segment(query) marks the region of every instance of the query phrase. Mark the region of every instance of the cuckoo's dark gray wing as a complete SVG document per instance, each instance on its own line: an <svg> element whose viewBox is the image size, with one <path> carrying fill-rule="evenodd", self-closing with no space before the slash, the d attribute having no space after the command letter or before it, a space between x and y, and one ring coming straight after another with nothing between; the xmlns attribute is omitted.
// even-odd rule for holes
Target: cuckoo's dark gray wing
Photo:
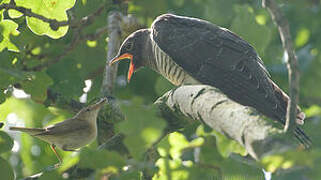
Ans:
<svg viewBox="0 0 321 180"><path fill-rule="evenodd" d="M253 107L262 113L277 120L281 120L285 114L284 108L276 97L273 84L261 60L256 53L253 47L238 36L226 29L214 25L206 21L193 18L189 18L166 14L156 19L152 26L152 38L162 50L166 53L180 66L193 77L202 83L214 86L219 89L229 97L240 104Z"/></svg>

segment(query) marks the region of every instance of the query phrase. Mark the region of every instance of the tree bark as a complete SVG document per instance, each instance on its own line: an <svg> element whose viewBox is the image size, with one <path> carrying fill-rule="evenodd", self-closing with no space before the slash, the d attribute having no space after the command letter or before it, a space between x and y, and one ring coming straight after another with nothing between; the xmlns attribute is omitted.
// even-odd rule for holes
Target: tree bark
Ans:
<svg viewBox="0 0 321 180"><path fill-rule="evenodd" d="M111 12L108 17L107 22L108 20L108 38L107 40L108 44L107 61L103 78L101 90L101 94L108 96L112 95L115 82L117 74L118 65L117 63L113 66L108 66L109 62L112 58L116 56L117 53L120 46L121 40L121 30L120 26L121 22L121 13L117 12Z"/></svg>
<svg viewBox="0 0 321 180"><path fill-rule="evenodd" d="M202 85L195 86L182 86L168 92L158 99L155 103L159 108L167 121L173 121L173 117L182 124L193 121L199 121L209 126L213 129L236 141L241 144L254 159L259 160L265 155L273 153L284 151L290 148L294 147L294 143L288 140L281 129L274 127L272 121L270 122L257 113L255 109L241 105L233 101L216 89L210 86Z"/></svg>

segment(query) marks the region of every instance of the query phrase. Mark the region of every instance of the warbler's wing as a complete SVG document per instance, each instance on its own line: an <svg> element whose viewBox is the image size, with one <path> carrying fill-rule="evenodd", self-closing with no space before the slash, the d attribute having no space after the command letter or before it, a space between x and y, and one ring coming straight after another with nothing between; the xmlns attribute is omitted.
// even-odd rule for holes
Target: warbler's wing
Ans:
<svg viewBox="0 0 321 180"><path fill-rule="evenodd" d="M87 121L80 120L72 118L59 123L46 127L44 131L37 134L34 134L34 136L56 136L69 134L78 131L86 129L89 126Z"/></svg>

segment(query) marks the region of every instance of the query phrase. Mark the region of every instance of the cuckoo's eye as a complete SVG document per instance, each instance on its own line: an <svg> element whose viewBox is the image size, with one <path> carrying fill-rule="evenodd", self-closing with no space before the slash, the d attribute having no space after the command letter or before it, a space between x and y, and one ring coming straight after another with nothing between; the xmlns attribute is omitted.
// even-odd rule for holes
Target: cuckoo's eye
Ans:
<svg viewBox="0 0 321 180"><path fill-rule="evenodd" d="M132 42L128 42L126 43L124 48L128 51L131 51L133 48L133 43Z"/></svg>

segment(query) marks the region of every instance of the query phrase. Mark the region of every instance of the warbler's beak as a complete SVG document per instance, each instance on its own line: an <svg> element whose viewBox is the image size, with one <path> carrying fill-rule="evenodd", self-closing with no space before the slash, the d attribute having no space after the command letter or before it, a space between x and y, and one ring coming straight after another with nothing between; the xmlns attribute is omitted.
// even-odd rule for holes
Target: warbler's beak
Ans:
<svg viewBox="0 0 321 180"><path fill-rule="evenodd" d="M109 62L109 66L110 66L116 62L122 60L126 59L130 59L131 63L133 59L133 55L129 53L126 53L118 57L117 56Z"/></svg>
<svg viewBox="0 0 321 180"><path fill-rule="evenodd" d="M94 104L92 106L93 109L97 109L102 107L107 101L107 100L106 96L105 98L102 98L101 100Z"/></svg>

